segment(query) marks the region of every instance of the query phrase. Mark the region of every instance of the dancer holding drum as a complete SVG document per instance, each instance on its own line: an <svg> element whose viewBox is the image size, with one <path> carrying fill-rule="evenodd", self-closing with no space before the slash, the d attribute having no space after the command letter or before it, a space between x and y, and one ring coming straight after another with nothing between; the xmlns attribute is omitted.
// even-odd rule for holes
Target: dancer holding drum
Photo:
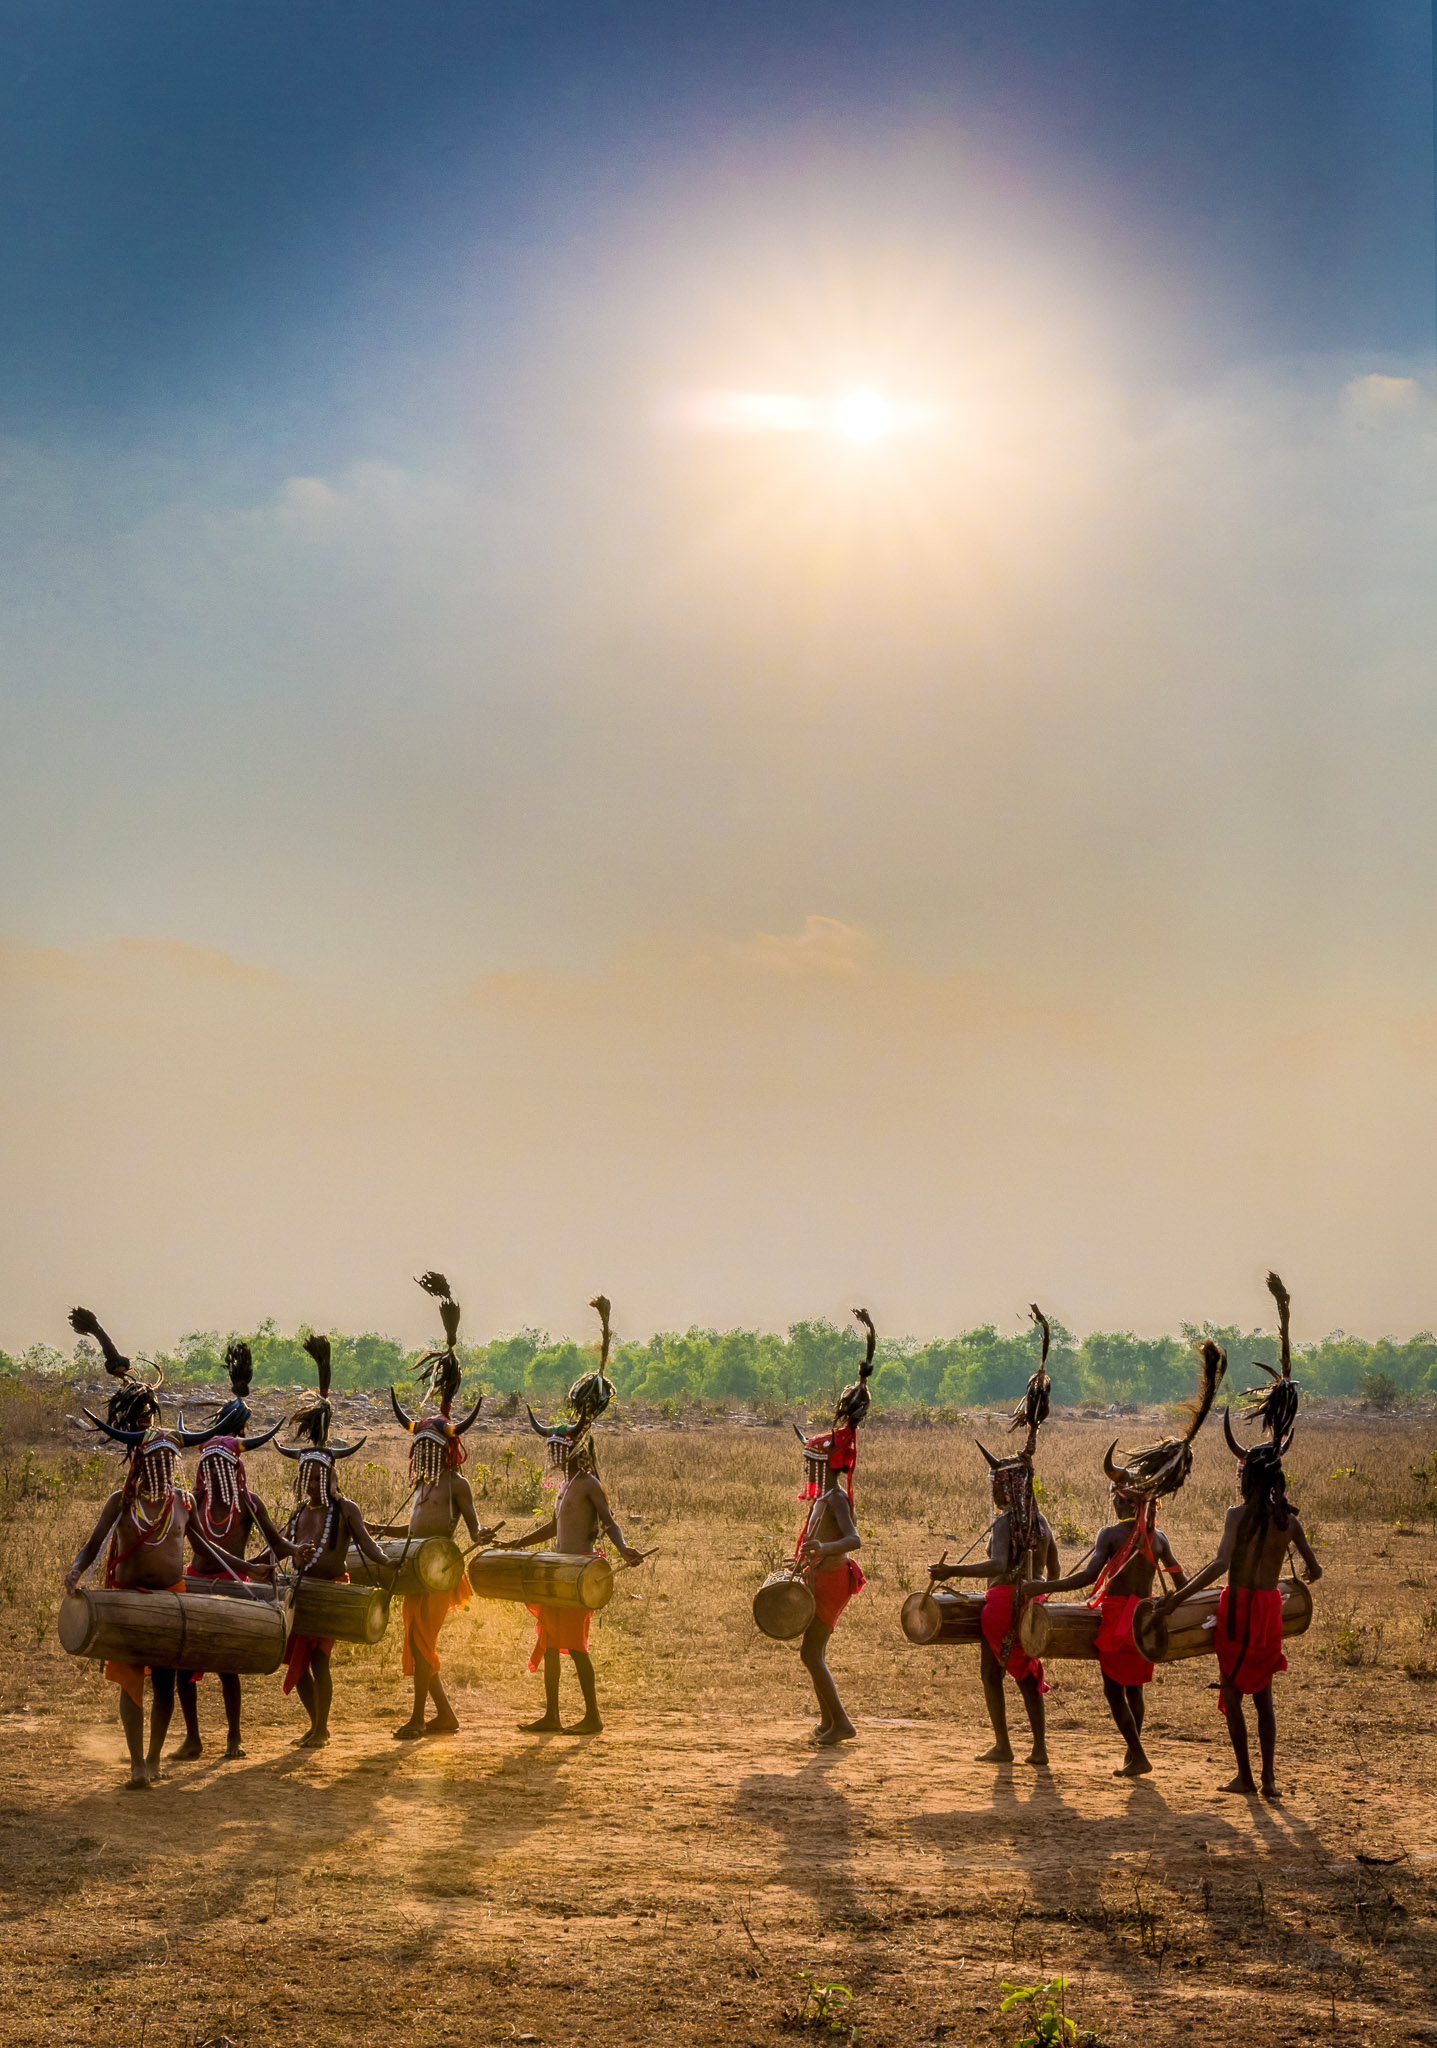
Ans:
<svg viewBox="0 0 1437 2048"><path fill-rule="evenodd" d="M866 1351L858 1380L844 1388L837 1401L832 1429L808 1438L798 1431L803 1447L805 1485L799 1497L811 1504L795 1551L814 1602L814 1614L804 1631L799 1655L813 1686L820 1719L811 1739L816 1747L831 1747L856 1737L856 1731L844 1708L826 1661L826 1647L848 1602L867 1581L851 1555L862 1546L853 1509L853 1478L856 1462L856 1433L872 1403L867 1384L874 1368L876 1332L867 1310L857 1309L853 1313L866 1331Z"/></svg>
<svg viewBox="0 0 1437 2048"><path fill-rule="evenodd" d="M105 1586L147 1592L185 1590L185 1544L219 1571L243 1576L244 1560L226 1554L201 1534L192 1497L179 1480L179 1451L203 1443L225 1425L225 1414L203 1432L162 1428L158 1391L163 1375L148 1386L139 1381L90 1310L78 1308L70 1312L71 1327L101 1344L107 1372L119 1382L103 1421L83 1410L92 1425L131 1451L123 1487L111 1495L64 1579L65 1592L72 1595L108 1540ZM152 1701L149 1743L145 1742L144 1703L145 1664L112 1659L104 1664L104 1678L120 1687L120 1716L130 1757L129 1790L147 1789L160 1776L161 1753L175 1703L176 1671L149 1667Z"/></svg>
<svg viewBox="0 0 1437 2048"><path fill-rule="evenodd" d="M538 1546L553 1537L558 1552L570 1555L593 1553L601 1528L608 1536L625 1565L641 1564L646 1553L629 1548L614 1518L598 1474L591 1426L609 1405L614 1390L606 1372L611 1344L610 1301L600 1294L589 1303L600 1313L602 1334L599 1366L575 1381L566 1396L573 1420L544 1428L529 1408L530 1425L546 1442L549 1464L562 1477L551 1518L525 1535L496 1546L507 1551ZM602 1732L592 1661L588 1652L590 1610L539 1603L530 1607L538 1625L529 1671L544 1667L545 1711L537 1720L521 1725L521 1732L587 1734ZM583 1719L565 1731L559 1715L560 1656L568 1651L586 1705Z"/></svg>
<svg viewBox="0 0 1437 2048"><path fill-rule="evenodd" d="M226 1347L225 1362L230 1375L231 1399L217 1420L217 1426L231 1433L214 1436L202 1447L196 1475L195 1514L198 1526L211 1543L242 1557L257 1527L266 1545L266 1556L250 1562L250 1577L273 1579L273 1566L281 1557L297 1559L306 1555L277 1529L262 1499L249 1490L243 1458L277 1436L282 1420L263 1433L246 1439L242 1433L251 1419L247 1399L254 1371L249 1344L235 1339ZM174 1761L196 1760L204 1751L198 1721L197 1671L179 1671L177 1697L186 1732L183 1744L171 1754ZM239 1673L218 1673L227 1726L226 1761L244 1758L240 1729L242 1691ZM229 1571L217 1571L202 1557L192 1557L186 1573L187 1589L204 1594L225 1590L234 1582Z"/></svg>
<svg viewBox="0 0 1437 2048"><path fill-rule="evenodd" d="M405 1413L391 1385L391 1401L396 1417L413 1438L408 1464L414 1484L413 1504L406 1524L371 1525L371 1533L383 1536L452 1537L462 1517L473 1544L492 1542L496 1531L479 1527L472 1491L461 1470L466 1456L461 1439L480 1414L482 1393L465 1419L453 1424L449 1415L463 1378L456 1353L460 1309L443 1274L430 1270L417 1283L438 1301L446 1344L418 1360L418 1375L438 1405L438 1413L416 1419ZM471 1589L462 1573L452 1591L406 1592L403 1597L403 1672L414 1680L411 1718L393 1732L396 1740L457 1733L460 1724L440 1680L439 1632L451 1608L468 1604ZM426 1702L433 1699L435 1717L425 1721Z"/></svg>
<svg viewBox="0 0 1437 2048"><path fill-rule="evenodd" d="M1056 1580L1060 1569L1057 1545L1047 1521L1038 1510L1033 1485L1033 1460L1039 1431L1048 1414L1051 1384L1045 1369L1050 1343L1050 1325L1035 1303L1030 1315L1041 1332L1041 1358L1009 1426L1027 1429L1024 1451L1001 1461L978 1444L991 1469L993 1505L997 1511L990 1527L987 1559L979 1563L929 1566L929 1578L936 1582L965 1576L989 1580L981 1621L984 1638L980 1666L986 1706L996 1741L978 1761L1010 1764L1014 1757L1008 1733L1004 1687L1005 1672L1019 1685L1033 1738L1028 1763L1036 1768L1048 1765L1042 1695L1048 1690L1041 1661L1028 1657L1017 1641L1024 1585L1028 1582Z"/></svg>
<svg viewBox="0 0 1437 2048"><path fill-rule="evenodd" d="M302 1447L276 1446L282 1456L297 1461L294 1508L286 1533L290 1541L311 1551L310 1561L302 1566L302 1577L342 1583L348 1582L347 1557L351 1542L385 1577L391 1576L390 1562L368 1532L359 1506L338 1491L335 1460L353 1455L365 1441L364 1436L351 1445L330 1442L332 1408L328 1398L331 1372L331 1349L328 1337L313 1333L304 1339L304 1348L316 1364L319 1393L315 1402L297 1411L290 1420ZM327 1745L332 1692L330 1660L335 1638L294 1632L286 1645L283 1691L297 1690L311 1723L293 1746L316 1749Z"/></svg>
<svg viewBox="0 0 1437 2048"><path fill-rule="evenodd" d="M1145 1714L1144 1690L1155 1668L1134 1642L1133 1625L1140 1603L1149 1598L1160 1566L1178 1589L1187 1583L1165 1533L1156 1526L1156 1500L1179 1490L1192 1469L1192 1442L1210 1411L1227 1363L1224 1351L1209 1339L1200 1346L1201 1376L1184 1435L1138 1449L1122 1467L1114 1463L1115 1441L1104 1458L1115 1520L1100 1531L1087 1568L1060 1579L1027 1581L1018 1588L1022 1597L1096 1587L1090 1606L1100 1608L1100 1626L1096 1641L1106 1703L1125 1745L1124 1759L1113 1775L1135 1778L1152 1772L1141 1738Z"/></svg>

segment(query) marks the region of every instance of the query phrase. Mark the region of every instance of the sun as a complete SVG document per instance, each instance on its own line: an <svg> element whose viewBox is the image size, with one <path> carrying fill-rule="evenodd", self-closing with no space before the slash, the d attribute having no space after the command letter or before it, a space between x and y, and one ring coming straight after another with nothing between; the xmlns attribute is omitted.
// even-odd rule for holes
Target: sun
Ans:
<svg viewBox="0 0 1437 2048"><path fill-rule="evenodd" d="M879 394L869 390L855 390L839 401L833 409L832 422L836 430L846 438L854 442L867 443L879 440L891 430L894 420L893 407Z"/></svg>

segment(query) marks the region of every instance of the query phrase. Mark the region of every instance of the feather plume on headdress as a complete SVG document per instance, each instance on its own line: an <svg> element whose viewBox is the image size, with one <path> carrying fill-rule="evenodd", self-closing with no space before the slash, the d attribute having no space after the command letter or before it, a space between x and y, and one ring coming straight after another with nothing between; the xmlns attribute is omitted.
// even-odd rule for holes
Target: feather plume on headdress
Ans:
<svg viewBox="0 0 1437 2048"><path fill-rule="evenodd" d="M154 1380L148 1384L136 1378L131 1359L121 1354L92 1311L83 1307L75 1307L69 1312L68 1321L77 1335L95 1340L100 1346L106 1373L118 1383L107 1404L106 1417L112 1427L129 1430L142 1429L159 1422L161 1414L157 1393L164 1382L163 1369L153 1366Z"/></svg>
<svg viewBox="0 0 1437 2048"><path fill-rule="evenodd" d="M1280 1338L1280 1370L1255 1361L1273 1383L1270 1387L1251 1387L1244 1391L1243 1419L1253 1421L1277 1444L1286 1437L1295 1423L1300 1403L1300 1387L1292 1377L1290 1330L1291 1296L1275 1271L1269 1271L1266 1284L1277 1306Z"/></svg>
<svg viewBox="0 0 1437 2048"><path fill-rule="evenodd" d="M1151 1500L1176 1491L1191 1473L1193 1441L1211 1410L1227 1366L1226 1352L1211 1339L1204 1339L1197 1348L1200 1362L1199 1388L1186 1406L1187 1424L1181 1437L1166 1437L1155 1443L1137 1448L1121 1466L1115 1460L1116 1440L1104 1459L1105 1473L1117 1491L1132 1498Z"/></svg>
<svg viewBox="0 0 1437 2048"><path fill-rule="evenodd" d="M416 1376L426 1389L426 1396L434 1399L443 1418L448 1419L452 1403L460 1388L462 1373L456 1353L461 1311L446 1277L438 1271L430 1270L417 1277L417 1284L437 1301L445 1336L444 1347L424 1353L416 1363Z"/></svg>
<svg viewBox="0 0 1437 2048"><path fill-rule="evenodd" d="M290 1424L296 1436L321 1449L326 1445L332 1420L333 1411L328 1397L331 1383L331 1345L327 1335L312 1332L303 1339L303 1348L317 1366L318 1398L313 1402L301 1405L290 1418Z"/></svg>
<svg viewBox="0 0 1437 2048"><path fill-rule="evenodd" d="M1009 1426L1009 1434L1025 1428L1028 1436L1022 1456L1031 1459L1035 1451L1038 1433L1050 1412L1051 1381L1046 1371L1046 1362L1050 1351L1051 1331L1049 1322L1036 1303L1030 1305L1030 1315L1034 1324L1041 1332L1041 1347L1039 1367L1029 1380L1022 1399L1012 1413Z"/></svg>

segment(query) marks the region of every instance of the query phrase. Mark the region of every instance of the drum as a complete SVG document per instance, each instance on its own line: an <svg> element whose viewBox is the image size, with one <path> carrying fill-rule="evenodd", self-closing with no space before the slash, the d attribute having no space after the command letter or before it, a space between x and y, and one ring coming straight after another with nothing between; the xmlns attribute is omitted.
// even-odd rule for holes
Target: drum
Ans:
<svg viewBox="0 0 1437 2048"><path fill-rule="evenodd" d="M390 1579L354 1546L348 1552L346 1567L352 1581L365 1584L383 1584L391 1593L421 1595L454 1591L464 1573L463 1555L453 1537L434 1535L380 1540L378 1547L384 1552L395 1572Z"/></svg>
<svg viewBox="0 0 1437 2048"><path fill-rule="evenodd" d="M531 1552L485 1549L472 1554L468 1567L469 1586L477 1598L596 1611L607 1605L613 1593L613 1570L607 1559L595 1554L568 1554L544 1551Z"/></svg>
<svg viewBox="0 0 1437 2048"><path fill-rule="evenodd" d="M305 1576L292 1583L286 1607L289 1633L369 1644L377 1643L384 1636L389 1616L389 1591L385 1588Z"/></svg>
<svg viewBox="0 0 1437 2048"><path fill-rule="evenodd" d="M264 1675L277 1670L284 1656L285 1620L278 1607L264 1599L250 1601L214 1595L119 1588L81 1589L63 1599L58 1618L59 1641L70 1655L166 1669Z"/></svg>
<svg viewBox="0 0 1437 2048"><path fill-rule="evenodd" d="M1165 1663L1216 1651L1216 1614L1222 1590L1214 1585L1184 1599L1166 1616L1156 1617L1150 1604L1144 1603L1135 1614L1133 1634L1138 1650L1151 1661ZM1313 1609L1312 1596L1304 1581L1285 1578L1278 1587L1282 1597L1282 1638L1303 1634L1310 1625Z"/></svg>
<svg viewBox="0 0 1437 2048"><path fill-rule="evenodd" d="M907 1639L918 1646L936 1643L975 1642L981 1641L981 1616L984 1603L984 1595L950 1591L940 1585L917 1590L905 1600L900 1612L900 1624Z"/></svg>
<svg viewBox="0 0 1437 2048"><path fill-rule="evenodd" d="M1101 1623L1100 1611L1083 1603L1066 1602L1049 1599L1029 1599L1020 1615L1017 1643L1029 1658L1086 1659L1097 1658L1096 1639Z"/></svg>
<svg viewBox="0 0 1437 2048"><path fill-rule="evenodd" d="M785 1566L767 1577L756 1592L753 1602L753 1617L760 1630L774 1640L789 1641L802 1635L815 1615L815 1602L811 1590L801 1575L791 1566Z"/></svg>

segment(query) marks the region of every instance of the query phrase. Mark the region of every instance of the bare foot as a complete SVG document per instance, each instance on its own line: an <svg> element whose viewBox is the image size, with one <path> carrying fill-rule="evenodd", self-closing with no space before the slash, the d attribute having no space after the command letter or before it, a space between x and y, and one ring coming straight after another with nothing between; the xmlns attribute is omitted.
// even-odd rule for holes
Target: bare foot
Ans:
<svg viewBox="0 0 1437 2048"><path fill-rule="evenodd" d="M328 1745L330 1739L326 1730L311 1729L305 1736L300 1739L298 1746L310 1749L318 1749Z"/></svg>
<svg viewBox="0 0 1437 2048"><path fill-rule="evenodd" d="M150 1790L150 1780L142 1768L137 1772L133 1772L122 1789L131 1791Z"/></svg>
<svg viewBox="0 0 1437 2048"><path fill-rule="evenodd" d="M518 1732L529 1733L563 1732L562 1725L557 1715L551 1716L546 1714L538 1719L525 1724L518 1724Z"/></svg>
<svg viewBox="0 0 1437 2048"><path fill-rule="evenodd" d="M246 1753L237 1739L227 1744L224 1754L224 1760L229 1761L245 1759Z"/></svg>
<svg viewBox="0 0 1437 2048"><path fill-rule="evenodd" d="M199 1737L187 1737L181 1746L171 1753L170 1761L191 1761L199 1758L203 1752L203 1744Z"/></svg>
<svg viewBox="0 0 1437 2048"><path fill-rule="evenodd" d="M155 1760L146 1764L146 1774L151 1785L168 1781L168 1773L164 1771L159 1760Z"/></svg>
<svg viewBox="0 0 1437 2048"><path fill-rule="evenodd" d="M427 1721L424 1725L423 1733L427 1736L452 1735L459 1732L460 1725L453 1715L437 1716Z"/></svg>
<svg viewBox="0 0 1437 2048"><path fill-rule="evenodd" d="M393 1731L393 1739L407 1741L418 1739L427 1732L422 1720L413 1718Z"/></svg>
<svg viewBox="0 0 1437 2048"><path fill-rule="evenodd" d="M1126 1757L1123 1765L1113 1773L1114 1776L1132 1779L1152 1773L1153 1766L1145 1753L1139 1750Z"/></svg>
<svg viewBox="0 0 1437 2048"><path fill-rule="evenodd" d="M1240 1774L1219 1789L1224 1793L1237 1794L1249 1797L1257 1797L1257 1787L1250 1777L1245 1778Z"/></svg>
<svg viewBox="0 0 1437 2048"><path fill-rule="evenodd" d="M856 1730L851 1723L845 1720L832 1725L814 1738L815 1747L832 1747L846 1741L856 1739Z"/></svg>
<svg viewBox="0 0 1437 2048"><path fill-rule="evenodd" d="M1013 1753L1010 1746L1006 1744L995 1744L992 1748L978 1755L975 1760L980 1762L1005 1764L1013 1762Z"/></svg>
<svg viewBox="0 0 1437 2048"><path fill-rule="evenodd" d="M1278 1790L1274 1781L1266 1778L1262 1781L1261 1796L1270 1803L1282 1803L1282 1795Z"/></svg>
<svg viewBox="0 0 1437 2048"><path fill-rule="evenodd" d="M585 1715L581 1721L563 1730L567 1735L583 1735L601 1733L604 1725L600 1716L596 1713Z"/></svg>
<svg viewBox="0 0 1437 2048"><path fill-rule="evenodd" d="M1025 1761L1032 1768L1048 1768L1049 1760L1046 1748L1036 1744Z"/></svg>

